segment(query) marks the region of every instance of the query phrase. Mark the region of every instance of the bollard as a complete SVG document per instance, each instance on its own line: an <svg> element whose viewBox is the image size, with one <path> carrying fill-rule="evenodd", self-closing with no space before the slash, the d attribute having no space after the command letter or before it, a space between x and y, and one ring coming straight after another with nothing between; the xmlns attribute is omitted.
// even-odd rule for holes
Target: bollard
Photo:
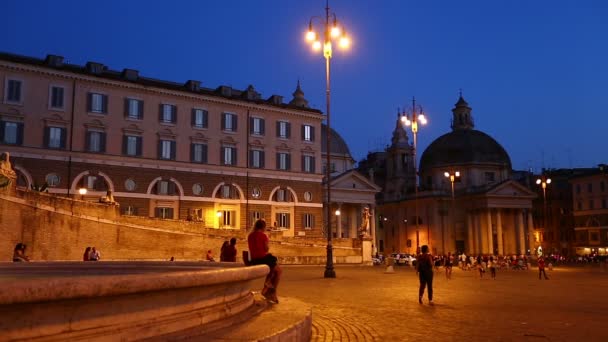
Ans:
<svg viewBox="0 0 608 342"><path fill-rule="evenodd" d="M392 257L387 257L386 260L386 265L387 265L386 269L384 273L394 273L394 266L393 268L394 262L394 258Z"/></svg>

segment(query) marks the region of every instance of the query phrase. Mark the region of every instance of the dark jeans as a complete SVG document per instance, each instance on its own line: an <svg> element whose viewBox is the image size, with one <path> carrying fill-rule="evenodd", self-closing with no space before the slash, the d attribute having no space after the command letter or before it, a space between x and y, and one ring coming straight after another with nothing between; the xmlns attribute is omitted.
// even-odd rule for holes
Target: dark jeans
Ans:
<svg viewBox="0 0 608 342"><path fill-rule="evenodd" d="M428 287L428 297L429 301L431 301L433 297L433 289L432 285L433 279L433 275L432 271L426 271L424 272L420 272L419 275L420 284L419 293L419 297L422 297L424 295L425 287Z"/></svg>
<svg viewBox="0 0 608 342"><path fill-rule="evenodd" d="M543 269L539 269L539 279L541 279L541 274L545 276L543 277L546 279L548 279L548 278L545 272L545 271L544 267Z"/></svg>

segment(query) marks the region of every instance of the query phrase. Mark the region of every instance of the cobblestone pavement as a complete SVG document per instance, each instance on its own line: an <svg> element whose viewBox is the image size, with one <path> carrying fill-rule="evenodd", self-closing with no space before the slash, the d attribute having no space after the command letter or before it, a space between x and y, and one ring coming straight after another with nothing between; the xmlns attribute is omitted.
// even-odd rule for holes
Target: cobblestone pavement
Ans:
<svg viewBox="0 0 608 342"><path fill-rule="evenodd" d="M425 295L424 305L420 305L417 300L418 280L414 270L406 266L396 267L394 274L384 274L384 267L336 266L337 279L323 279L324 266L284 266L284 276L278 295L297 298L313 306L313 341L574 341L608 341L608 271L598 267L565 267L548 271L549 280L539 280L537 270L521 271L498 271L496 280L491 280L488 273L480 280L477 272L454 269L452 280L447 280L442 269L434 274L434 306L429 305Z"/></svg>

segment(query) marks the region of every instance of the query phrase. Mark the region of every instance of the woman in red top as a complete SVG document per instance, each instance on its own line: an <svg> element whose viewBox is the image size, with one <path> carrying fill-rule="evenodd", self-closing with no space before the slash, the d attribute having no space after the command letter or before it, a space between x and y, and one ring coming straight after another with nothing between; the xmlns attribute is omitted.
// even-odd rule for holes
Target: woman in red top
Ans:
<svg viewBox="0 0 608 342"><path fill-rule="evenodd" d="M269 266L270 271L266 278L263 290L262 291L262 295L271 302L278 303L276 291L282 272L281 268L277 264L277 258L268 252L269 250L269 241L268 236L264 233L266 226L266 222L262 220L257 220L254 225L254 230L249 234L248 239L249 252L251 257L251 265L257 265L264 264Z"/></svg>

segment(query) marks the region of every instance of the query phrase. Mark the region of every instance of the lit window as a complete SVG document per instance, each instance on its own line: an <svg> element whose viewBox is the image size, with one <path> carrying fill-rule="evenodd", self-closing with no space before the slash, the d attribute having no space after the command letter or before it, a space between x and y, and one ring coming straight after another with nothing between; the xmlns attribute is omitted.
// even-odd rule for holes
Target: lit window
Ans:
<svg viewBox="0 0 608 342"><path fill-rule="evenodd" d="M222 113L222 130L230 132L233 132L237 130L237 118L235 114L226 113Z"/></svg>
<svg viewBox="0 0 608 342"><path fill-rule="evenodd" d="M65 146L65 130L64 128L54 127L47 127L48 140L47 141L47 147L52 148L64 148Z"/></svg>
<svg viewBox="0 0 608 342"><path fill-rule="evenodd" d="M130 98L126 100L127 102L126 110L127 110L126 116L131 119L142 119L143 117L143 101L135 99L130 99Z"/></svg>
<svg viewBox="0 0 608 342"><path fill-rule="evenodd" d="M313 229L314 227L314 215L312 214L304 214L303 217L303 223L304 229Z"/></svg>
<svg viewBox="0 0 608 342"><path fill-rule="evenodd" d="M191 124L193 127L200 128L207 128L208 122L208 113L206 110L200 109L193 109L192 114Z"/></svg>
<svg viewBox="0 0 608 342"><path fill-rule="evenodd" d="M107 95L96 93L90 93L88 94L89 98L89 112L94 113L99 113L103 114L107 113Z"/></svg>
<svg viewBox="0 0 608 342"><path fill-rule="evenodd" d="M176 110L177 110L176 106L168 104L161 104L160 121L162 123L176 123Z"/></svg>
<svg viewBox="0 0 608 342"><path fill-rule="evenodd" d="M288 213L277 213L275 217L277 226L277 228L282 229L289 229L290 227L290 214Z"/></svg>
<svg viewBox="0 0 608 342"><path fill-rule="evenodd" d="M231 146L225 146L223 147L222 148L222 164L225 165L236 165L236 148Z"/></svg>
<svg viewBox="0 0 608 342"><path fill-rule="evenodd" d="M314 173L315 171L315 158L312 156L308 155L304 155L302 158L302 170L303 172Z"/></svg>
<svg viewBox="0 0 608 342"><path fill-rule="evenodd" d="M281 153L277 153L277 169L282 170L290 170L290 155L289 153L279 152Z"/></svg>
<svg viewBox="0 0 608 342"><path fill-rule="evenodd" d="M290 123L288 122L282 121L278 121L277 124L277 136L281 138L288 139L290 136Z"/></svg>
<svg viewBox="0 0 608 342"><path fill-rule="evenodd" d="M161 140L160 143L160 154L159 159L173 160L175 159L176 145L175 147L176 143L175 141L165 140Z"/></svg>
<svg viewBox="0 0 608 342"><path fill-rule="evenodd" d="M48 185L48 186L53 187L58 186L60 181L60 177L56 174L54 173L50 173L52 174L48 174L45 178L46 182Z"/></svg>
<svg viewBox="0 0 608 342"><path fill-rule="evenodd" d="M250 125L250 134L257 135L264 135L265 131L265 120L261 118L253 117L255 118L251 118Z"/></svg>
<svg viewBox="0 0 608 342"><path fill-rule="evenodd" d="M21 123L10 122L0 121L0 143L7 144L21 145L23 138L23 124Z"/></svg>
<svg viewBox="0 0 608 342"><path fill-rule="evenodd" d="M315 136L314 133L314 127L310 125L303 125L302 128L302 140L310 142L314 141Z"/></svg>
<svg viewBox="0 0 608 342"><path fill-rule="evenodd" d="M260 150L251 150L250 153L250 165L248 165L252 168L264 168L264 151Z"/></svg>

